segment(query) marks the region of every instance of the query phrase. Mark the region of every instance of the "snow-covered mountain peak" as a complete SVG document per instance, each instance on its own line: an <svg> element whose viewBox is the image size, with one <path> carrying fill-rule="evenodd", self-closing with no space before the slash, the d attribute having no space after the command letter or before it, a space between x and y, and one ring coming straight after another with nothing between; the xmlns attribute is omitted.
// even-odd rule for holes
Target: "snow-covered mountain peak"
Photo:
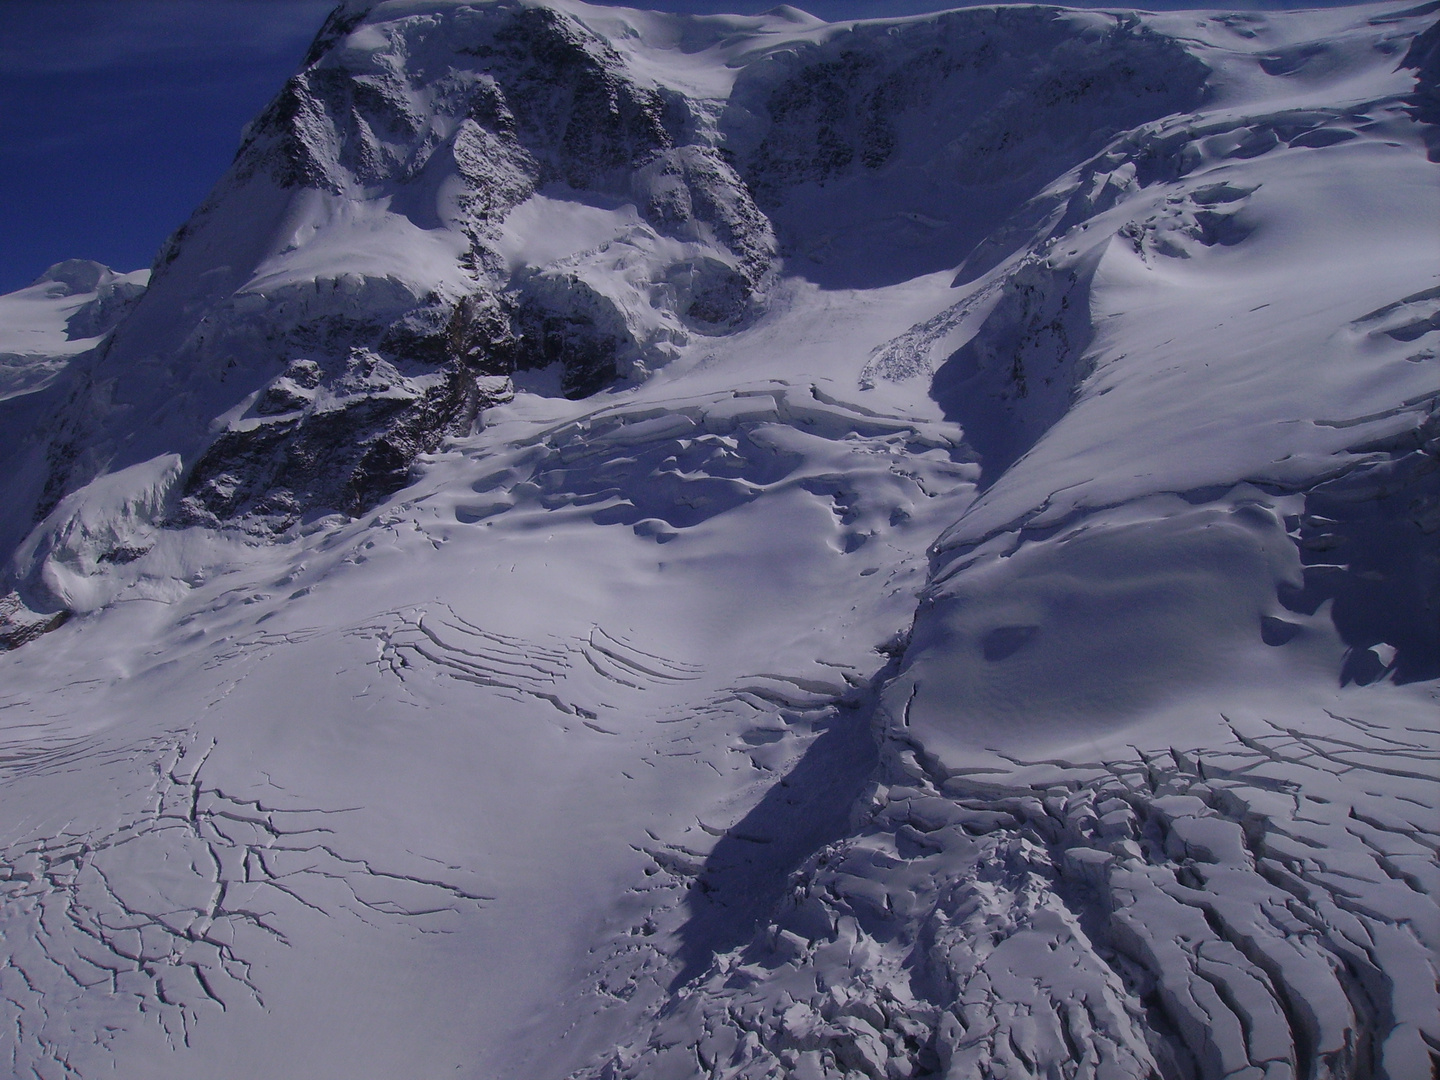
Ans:
<svg viewBox="0 0 1440 1080"><path fill-rule="evenodd" d="M48 268L31 286L51 283L61 288L52 291L59 295L70 295L96 292L102 281L113 278L113 272L102 264L89 260L69 258Z"/></svg>
<svg viewBox="0 0 1440 1080"><path fill-rule="evenodd" d="M0 298L0 400L37 391L49 383L74 358L86 352L126 316L145 289L149 271L119 274L91 260L71 259L52 266L28 287Z"/></svg>
<svg viewBox="0 0 1440 1080"><path fill-rule="evenodd" d="M757 16L685 16L554 2L394 0L337 7L301 68L247 130L233 166L144 277L69 262L0 304L3 359L0 627L0 1017L16 1074L525 1078L1161 1077L1165 1080L1404 1080L1426 1076L1436 1050L1435 716L1440 673L1440 352L1434 7L1152 14L1007 5L829 25L788 7Z"/></svg>

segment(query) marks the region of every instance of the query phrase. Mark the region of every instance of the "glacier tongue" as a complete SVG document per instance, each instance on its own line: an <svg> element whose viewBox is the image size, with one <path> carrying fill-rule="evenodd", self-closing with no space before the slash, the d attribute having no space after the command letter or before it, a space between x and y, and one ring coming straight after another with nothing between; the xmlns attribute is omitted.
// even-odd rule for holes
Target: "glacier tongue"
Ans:
<svg viewBox="0 0 1440 1080"><path fill-rule="evenodd" d="M1006 6L831 26L788 7L758 17L669 15L582 4L395 0L337 7L300 71L248 130L234 166L145 276L73 260L0 302L6 572L0 614L0 1042L14 1075L618 1078L1160 1077L1164 1080L1420 1080L1439 1059L1440 414L1431 12L1380 5L1310 12L1136 14Z"/></svg>

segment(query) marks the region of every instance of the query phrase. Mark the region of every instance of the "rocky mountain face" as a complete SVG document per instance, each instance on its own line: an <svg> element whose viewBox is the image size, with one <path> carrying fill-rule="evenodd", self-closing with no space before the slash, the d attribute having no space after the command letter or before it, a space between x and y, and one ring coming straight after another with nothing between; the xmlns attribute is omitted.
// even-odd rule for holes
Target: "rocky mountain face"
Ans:
<svg viewBox="0 0 1440 1080"><path fill-rule="evenodd" d="M331 14L300 69L246 131L232 168L144 275L64 262L0 305L0 808L0 1024L15 1075L603 1078L1161 1078L1165 1080L1420 1080L1440 1061L1436 749L1440 677L1440 446L1433 5L1277 13L1133 13L1002 6L830 25L787 6L758 17L665 15L558 0L349 0Z"/></svg>
<svg viewBox="0 0 1440 1080"><path fill-rule="evenodd" d="M901 279L945 267L1044 182L1097 150L1117 132L1199 102L1207 68L1170 39L1124 19L1080 29L1050 9L974 10L903 26L861 26L741 65L728 98L718 102L638 74L606 39L560 8L494 4L443 8L358 31L365 6L336 9L303 68L248 130L230 174L158 255L150 299L87 371L62 435L51 437L34 519L100 468L129 463L158 444L135 430L155 426L188 458L177 524L242 521L275 532L322 511L362 512L404 485L415 456L471 429L483 407L504 399L513 373L557 368L560 391L571 398L642 379L693 338L732 332L755 318L781 255L817 274ZM635 219L627 235L553 260L516 249L504 226L514 208L549 190L577 204L632 206ZM963 204L958 220L940 227L917 220L904 235L877 236L876 204ZM324 234L376 245L353 270L307 265ZM183 403L151 400L159 373ZM422 239L422 251L383 251Z"/></svg>
<svg viewBox="0 0 1440 1080"><path fill-rule="evenodd" d="M361 512L403 485L414 456L472 428L481 407L503 399L513 372L558 367L561 392L578 398L664 363L690 335L723 332L749 320L776 254L773 230L718 147L713 123L685 95L637 78L605 40L563 11L518 4L448 9L346 37L364 11L337 9L304 67L249 129L228 178L159 253L149 303L108 345L88 377L127 399L124 420L91 389L82 408L94 415L54 442L37 515L94 470L94 441L123 442L135 427L155 422L155 370L180 383L186 406L161 405L163 431L187 442L187 475L177 523L245 520L273 532L317 511ZM501 227L510 211L544 188L559 185L574 199L634 202L638 216L622 250L578 252L537 265L506 246ZM314 273L305 263L308 236L351 214L350 227L375 238L372 265ZM404 255L392 249L416 238L429 250ZM207 428L215 413L233 411L218 433ZM85 461L71 448L87 443Z"/></svg>

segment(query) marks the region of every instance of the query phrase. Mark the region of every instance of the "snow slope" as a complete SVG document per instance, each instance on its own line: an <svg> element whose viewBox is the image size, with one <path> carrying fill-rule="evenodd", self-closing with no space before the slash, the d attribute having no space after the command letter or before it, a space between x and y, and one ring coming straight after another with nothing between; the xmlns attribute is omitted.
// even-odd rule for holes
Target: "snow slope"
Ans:
<svg viewBox="0 0 1440 1080"><path fill-rule="evenodd" d="M0 298L0 389L0 400L39 390L75 356L95 347L101 337L119 321L143 292L148 271L117 274L102 265L84 260L68 260L49 269L31 286Z"/></svg>
<svg viewBox="0 0 1440 1080"><path fill-rule="evenodd" d="M1428 1078L1440 1049L1437 730L1440 726L1439 172L1429 159L1435 8L1386 5L1272 14L1082 12L1014 6L830 26L787 7L759 17L676 16L583 5L392 0L340 7L210 198L161 253L146 293L108 338L71 342L58 329L91 294L54 276L0 301L4 341L33 340L7 394L0 712L0 1016L11 1073L44 1077L911 1077Z"/></svg>

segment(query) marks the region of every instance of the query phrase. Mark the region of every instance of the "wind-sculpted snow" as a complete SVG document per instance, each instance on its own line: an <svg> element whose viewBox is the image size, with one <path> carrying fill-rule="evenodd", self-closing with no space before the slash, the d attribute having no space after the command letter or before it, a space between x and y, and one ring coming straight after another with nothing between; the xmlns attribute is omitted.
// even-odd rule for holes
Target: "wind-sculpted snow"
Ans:
<svg viewBox="0 0 1440 1080"><path fill-rule="evenodd" d="M829 25L788 7L760 16L685 17L555 2L395 0L338 7L298 73L247 131L233 170L160 255L150 288L92 264L64 264L0 304L5 366L0 698L0 1016L11 1072L42 1077L455 1076L541 1080L1099 1078L1106 1080L1427 1080L1440 1059L1437 676L1440 670L1437 216L1430 11L1379 6L1311 12L1126 14L1018 7Z"/></svg>
<svg viewBox="0 0 1440 1080"><path fill-rule="evenodd" d="M516 507L582 511L596 524L623 524L663 545L681 531L768 494L796 487L826 502L842 531L837 541L849 552L909 517L915 504L934 497L937 491L973 480L974 466L951 460L956 447L943 431L898 416L856 411L826 399L816 388L798 388L775 381L771 390L745 390L698 402L673 401L637 410L611 407L546 433L529 445L522 443L514 464L470 485L479 499L455 507L457 519L473 523Z"/></svg>

